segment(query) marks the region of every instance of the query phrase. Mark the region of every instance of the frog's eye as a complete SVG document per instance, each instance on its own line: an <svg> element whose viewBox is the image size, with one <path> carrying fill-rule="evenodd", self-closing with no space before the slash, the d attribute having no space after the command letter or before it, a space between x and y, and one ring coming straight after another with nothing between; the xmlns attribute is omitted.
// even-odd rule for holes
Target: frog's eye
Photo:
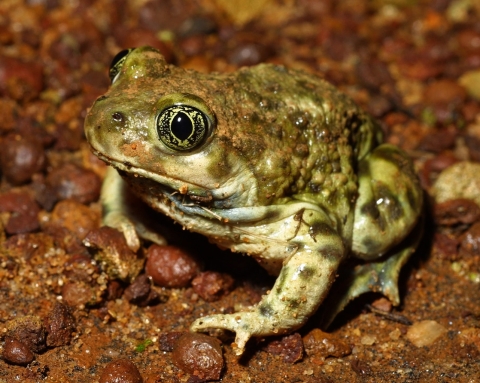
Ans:
<svg viewBox="0 0 480 383"><path fill-rule="evenodd" d="M135 48L130 48L121 51L115 55L110 65L109 72L109 77L112 85L116 80L127 57Z"/></svg>
<svg viewBox="0 0 480 383"><path fill-rule="evenodd" d="M212 122L208 115L196 107L181 104L170 106L164 109L157 115L156 124L157 131L160 139L168 148L178 151L189 151L194 149L201 145L211 130Z"/></svg>

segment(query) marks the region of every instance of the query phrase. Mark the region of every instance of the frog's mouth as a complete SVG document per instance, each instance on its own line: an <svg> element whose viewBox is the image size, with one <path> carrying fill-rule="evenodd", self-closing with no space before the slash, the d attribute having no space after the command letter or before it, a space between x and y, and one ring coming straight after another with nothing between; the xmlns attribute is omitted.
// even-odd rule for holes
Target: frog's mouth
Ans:
<svg viewBox="0 0 480 383"><path fill-rule="evenodd" d="M150 205L160 207L165 214L170 215L173 207L178 211L187 216L199 216L211 220L215 220L225 223L240 225L245 224L250 225L258 222L265 223L273 221L277 221L284 218L276 205L264 206L234 207L234 199L217 199L211 191L205 190L205 195L200 195L190 191L188 188L184 193L166 183L161 183L151 177L137 176L139 177L124 176L124 171L119 170L119 173L139 196L143 199ZM145 187L151 191L145 200ZM132 168L128 171L132 174Z"/></svg>
<svg viewBox="0 0 480 383"><path fill-rule="evenodd" d="M162 207L163 212L168 215L172 205L182 213L191 216L199 216L211 220L216 220L226 223L241 225L245 224L250 225L259 222L264 223L281 220L285 216L288 210L283 206L281 210L277 205L257 206L244 206L235 183L226 184L219 188L211 189L160 174L150 172L129 163L120 162L99 152L92 147L93 153L102 160L114 167L138 195L150 205Z"/></svg>

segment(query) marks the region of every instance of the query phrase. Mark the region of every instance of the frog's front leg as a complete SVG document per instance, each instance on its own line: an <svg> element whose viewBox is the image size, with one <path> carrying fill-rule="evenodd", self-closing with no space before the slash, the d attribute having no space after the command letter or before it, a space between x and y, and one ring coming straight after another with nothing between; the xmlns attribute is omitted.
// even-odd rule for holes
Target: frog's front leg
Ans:
<svg viewBox="0 0 480 383"><path fill-rule="evenodd" d="M103 225L115 228L121 231L124 235L130 249L136 252L140 246L140 242L139 238L143 238L155 243L162 245L166 244L166 240L153 229L149 228L148 221L146 214L142 214L144 207L138 197L134 196L127 184L120 176L115 168L109 167L106 173L101 192L101 200L103 211L102 221Z"/></svg>
<svg viewBox="0 0 480 383"><path fill-rule="evenodd" d="M314 238L306 238L307 234L302 240L305 244L301 247L285 262L273 287L251 311L234 313L235 314L209 316L198 319L192 324L191 330L196 331L219 328L236 332L235 347L237 355L241 355L249 338L283 334L301 327L316 310L327 294L331 285L335 279L337 269L345 253L344 245L340 237L336 232L325 225L326 230Z"/></svg>

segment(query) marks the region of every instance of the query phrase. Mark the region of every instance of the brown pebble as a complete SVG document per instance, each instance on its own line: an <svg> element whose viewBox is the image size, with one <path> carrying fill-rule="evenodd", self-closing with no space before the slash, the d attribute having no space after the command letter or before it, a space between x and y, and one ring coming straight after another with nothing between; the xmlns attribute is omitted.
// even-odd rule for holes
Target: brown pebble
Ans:
<svg viewBox="0 0 480 383"><path fill-rule="evenodd" d="M119 359L111 362L106 365L100 377L99 383L142 383L143 380L138 369L134 363L127 359Z"/></svg>
<svg viewBox="0 0 480 383"><path fill-rule="evenodd" d="M441 73L443 66L439 63L435 62L432 58L427 57L421 52L417 52L413 50L412 51L404 55L398 63L400 73L406 77L410 78L415 80L424 81L430 78L433 78Z"/></svg>
<svg viewBox="0 0 480 383"><path fill-rule="evenodd" d="M177 247L171 246L160 246L155 244L150 246L147 252L147 260L145 268L146 273L150 276L155 284L162 287L186 287L189 283L199 272L200 268L196 260L183 250Z"/></svg>
<svg viewBox="0 0 480 383"><path fill-rule="evenodd" d="M370 305L376 309L385 312L391 312L393 306L391 302L391 301L384 297L380 297L382 298L377 299Z"/></svg>
<svg viewBox="0 0 480 383"><path fill-rule="evenodd" d="M466 134L464 137L465 144L468 149L470 158L471 160L479 162L480 160L480 138L476 136ZM480 116L480 111L479 114Z"/></svg>
<svg viewBox="0 0 480 383"><path fill-rule="evenodd" d="M205 47L205 38L200 35L195 35L182 39L179 43L183 53L187 56L195 56L199 55L204 51Z"/></svg>
<svg viewBox="0 0 480 383"><path fill-rule="evenodd" d="M168 352L172 352L175 347L176 344L179 339L184 333L180 332L177 332L173 331L175 332L163 333L161 334L159 338L159 347L161 351Z"/></svg>
<svg viewBox="0 0 480 383"><path fill-rule="evenodd" d="M0 98L0 109L2 112L2 117L0 120L0 131L6 132L12 130L16 127L17 123L17 116L19 112L19 106L14 100L5 98Z"/></svg>
<svg viewBox="0 0 480 383"><path fill-rule="evenodd" d="M66 283L62 288L61 294L63 299L69 306L76 307L85 305L89 303L93 303L97 300L95 299L96 295L94 289L90 285L86 283L81 281Z"/></svg>
<svg viewBox="0 0 480 383"><path fill-rule="evenodd" d="M440 172L458 161L453 155L448 152L444 153L441 153L435 157L426 161L420 174L419 174L422 182L422 186L426 189L430 189L429 188Z"/></svg>
<svg viewBox="0 0 480 383"><path fill-rule="evenodd" d="M109 280L108 282L106 299L110 301L113 300L117 299L121 297L124 291L124 289L119 281L115 280Z"/></svg>
<svg viewBox="0 0 480 383"><path fill-rule="evenodd" d="M10 183L14 185L20 185L29 182L34 174L44 169L46 159L43 147L39 139L24 136L17 134L10 134L1 141L2 149L0 152L0 163L3 174Z"/></svg>
<svg viewBox="0 0 480 383"><path fill-rule="evenodd" d="M95 279L100 271L99 268L89 255L85 254L74 254L65 262L64 267L64 274L70 282L79 281L87 282L88 283L92 282L92 275Z"/></svg>
<svg viewBox="0 0 480 383"><path fill-rule="evenodd" d="M419 143L417 148L420 150L427 151L435 153L439 153L453 147L459 131L455 128L444 128L437 131L432 132L425 136Z"/></svg>
<svg viewBox="0 0 480 383"><path fill-rule="evenodd" d="M38 230L40 226L38 216L40 210L37 204L29 194L25 192L15 192L11 191L0 195L0 212L8 212L12 213L9 218L5 227L6 232L9 234L19 234L26 233Z"/></svg>
<svg viewBox="0 0 480 383"><path fill-rule="evenodd" d="M323 359L330 356L335 357L342 357L350 354L352 350L349 344L334 334L326 333L318 329L313 329L303 338L305 350L308 356L314 355Z"/></svg>
<svg viewBox="0 0 480 383"><path fill-rule="evenodd" d="M149 277L145 274L140 274L125 290L124 295L127 300L132 303L140 307L144 307L150 304L157 302L159 297L155 290L152 289L152 285Z"/></svg>
<svg viewBox="0 0 480 383"><path fill-rule="evenodd" d="M21 342L32 351L37 353L46 350L46 335L42 320L38 316L30 315L11 320L7 324L7 330L6 335L16 339Z"/></svg>
<svg viewBox="0 0 480 383"><path fill-rule="evenodd" d="M228 56L228 62L236 66L250 66L255 65L266 60L271 54L271 53L267 47L257 42L242 42L235 47Z"/></svg>
<svg viewBox="0 0 480 383"><path fill-rule="evenodd" d="M5 339L3 350L3 359L9 363L19 365L26 365L30 363L34 360L34 355L32 351L26 345L20 341L14 338L7 336Z"/></svg>
<svg viewBox="0 0 480 383"><path fill-rule="evenodd" d="M460 238L460 244L459 255L462 257L467 257L476 256L480 255L480 222L475 222Z"/></svg>
<svg viewBox="0 0 480 383"><path fill-rule="evenodd" d="M85 238L88 233L98 227L100 222L100 215L79 202L72 200L63 200L56 204L52 212L51 219L51 224L57 225L68 229L71 233L75 233L77 238L81 240Z"/></svg>
<svg viewBox="0 0 480 383"><path fill-rule="evenodd" d="M461 224L470 224L480 219L480 207L473 201L469 199L460 198L458 199L450 200L440 203L434 205L434 219L436 223L440 225L451 226Z"/></svg>
<svg viewBox="0 0 480 383"><path fill-rule="evenodd" d="M179 368L186 372L196 376L201 379L206 380L219 380L224 366L224 362L221 345L218 339L203 334L191 333L186 333L178 340L173 351L172 358L173 363Z"/></svg>
<svg viewBox="0 0 480 383"><path fill-rule="evenodd" d="M53 239L48 235L44 233L29 233L25 234L21 234L15 235L7 239L1 246L7 251L9 255L15 258L20 258L24 260L38 262L43 264L47 252L51 251L54 246Z"/></svg>
<svg viewBox="0 0 480 383"><path fill-rule="evenodd" d="M84 241L85 246L93 252L94 259L98 262L101 268L108 274L111 279L117 278L123 281L132 281L140 272L143 267L143 259L135 254L127 245L124 235L117 230L110 227L105 226L98 229L93 230L89 232Z"/></svg>
<svg viewBox="0 0 480 383"><path fill-rule="evenodd" d="M435 233L433 242L435 251L440 258L446 259L453 260L457 259L457 252L459 243L457 238L451 234L441 233Z"/></svg>
<svg viewBox="0 0 480 383"><path fill-rule="evenodd" d="M211 271L207 271L199 274L192 282L193 289L200 297L206 301L211 302L219 300L222 296L228 294L231 290L233 286L234 282L233 278L227 274L223 273L215 272Z"/></svg>
<svg viewBox="0 0 480 383"><path fill-rule="evenodd" d="M290 335L285 336L278 340L273 340L268 342L268 343L264 348L264 350L272 354L277 355L282 355L284 363L294 363L300 361L303 357L304 350L303 343L300 333L295 333Z"/></svg>
<svg viewBox="0 0 480 383"><path fill-rule="evenodd" d="M101 180L93 171L76 166L72 164L65 164L65 165L50 172L47 178L47 182L55 192L59 199L72 199L83 204L87 204L98 200L101 186Z"/></svg>
<svg viewBox="0 0 480 383"><path fill-rule="evenodd" d="M351 366L353 371L358 375L362 376L363 375L367 375L371 374L372 371L368 363L362 360L355 358L350 363Z"/></svg>
<svg viewBox="0 0 480 383"><path fill-rule="evenodd" d="M6 95L10 98L17 100L21 100L25 103L37 97L40 93L43 87L43 69L39 59L35 62L25 62L21 60L3 55L0 58L0 96Z"/></svg>
<svg viewBox="0 0 480 383"><path fill-rule="evenodd" d="M48 347L58 347L68 345L72 338L72 334L75 328L75 321L73 316L69 307L57 301L53 309L45 320L44 323L47 333L46 343Z"/></svg>
<svg viewBox="0 0 480 383"><path fill-rule="evenodd" d="M425 87L423 102L427 105L431 106L437 120L441 122L450 121L455 117L453 113L455 112L457 107L458 107L464 102L467 97L467 92L458 82L450 79L443 79L431 82Z"/></svg>
<svg viewBox="0 0 480 383"><path fill-rule="evenodd" d="M47 211L51 211L58 200L55 190L47 183L45 178L43 174L37 173L32 176L32 180L31 187L34 193L35 199L40 206Z"/></svg>
<svg viewBox="0 0 480 383"><path fill-rule="evenodd" d="M472 29L465 29L460 31L456 34L456 38L460 48L468 53L480 53L480 31L470 28Z"/></svg>

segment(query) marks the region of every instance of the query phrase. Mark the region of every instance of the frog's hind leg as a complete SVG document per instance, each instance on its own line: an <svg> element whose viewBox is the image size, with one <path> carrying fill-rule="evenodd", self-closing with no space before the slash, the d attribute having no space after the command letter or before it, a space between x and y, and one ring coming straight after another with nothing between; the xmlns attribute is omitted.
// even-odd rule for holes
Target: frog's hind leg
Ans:
<svg viewBox="0 0 480 383"><path fill-rule="evenodd" d="M402 150L390 144L382 144L358 163L358 196L355 206L352 251L356 257L365 260L375 260L380 258L388 251L403 240L410 232L415 225L422 211L423 205L423 193L418 178L415 173L412 162Z"/></svg>
<svg viewBox="0 0 480 383"><path fill-rule="evenodd" d="M401 149L389 144L382 144L358 163L359 193L355 208L352 250L354 256L361 264L356 266L346 265L340 271L339 279L332 288L332 292L322 306L326 316L323 321L328 325L350 300L366 292L380 292L387 296L394 305L399 305L399 297L397 285L400 270L414 251L421 237L423 223L418 221L423 211L423 193L411 161Z"/></svg>
<svg viewBox="0 0 480 383"><path fill-rule="evenodd" d="M378 261L361 264L351 267L351 264L347 264L339 270L339 276L332 287L331 291L321 306L321 326L325 328L329 326L339 312L341 312L350 301L363 294L369 292L379 292L386 296L396 307L400 302L398 287L398 281L401 269L415 251L422 236L423 232L423 219L421 219L404 241L386 254Z"/></svg>

